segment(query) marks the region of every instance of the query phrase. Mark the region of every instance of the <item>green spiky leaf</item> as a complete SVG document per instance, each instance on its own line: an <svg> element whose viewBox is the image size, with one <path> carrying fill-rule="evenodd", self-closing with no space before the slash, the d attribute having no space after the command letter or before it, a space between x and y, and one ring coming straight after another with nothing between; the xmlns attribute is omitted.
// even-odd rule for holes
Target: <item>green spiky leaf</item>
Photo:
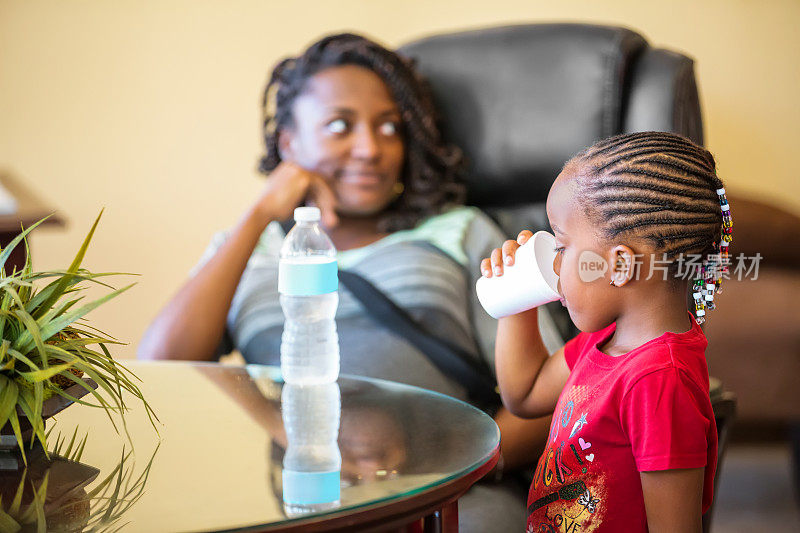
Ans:
<svg viewBox="0 0 800 533"><path fill-rule="evenodd" d="M114 272L94 273L80 266L102 215L101 211L67 269L34 272L29 253L22 270L13 269L9 275L3 267L14 248L21 243L28 247L27 237L43 220L24 230L0 252L0 389L0 427L8 426L12 428L26 463L25 448L20 429L20 417L26 417L32 428L30 445L38 439L47 451L45 426L42 414L44 401L55 394L79 404L102 408L116 430L118 416L127 434L125 415L127 394L142 402L154 429L157 418L136 384L137 377L112 357L108 347L122 343L103 332L86 324L86 315L111 299L130 289L134 284L117 289L105 282L105 278L122 274ZM109 289L107 294L86 303L83 294L88 285ZM73 385L78 385L83 393L73 395L64 390ZM96 382L91 387L81 375ZM76 444L76 450L82 449L85 442ZM79 399L87 393L91 401Z"/></svg>

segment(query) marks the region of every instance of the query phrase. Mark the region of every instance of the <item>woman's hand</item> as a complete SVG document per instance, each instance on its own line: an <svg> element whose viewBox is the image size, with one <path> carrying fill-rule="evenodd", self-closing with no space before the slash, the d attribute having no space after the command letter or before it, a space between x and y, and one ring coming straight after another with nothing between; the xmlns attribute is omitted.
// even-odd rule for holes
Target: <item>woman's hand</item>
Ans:
<svg viewBox="0 0 800 533"><path fill-rule="evenodd" d="M510 266L514 264L515 254L518 248L530 239L533 234L530 230L522 230L519 234L516 240L508 240L503 243L502 248L497 248L492 251L490 258L486 258L482 260L480 266L482 275L487 278L493 275L500 276L503 274L503 265Z"/></svg>
<svg viewBox="0 0 800 533"><path fill-rule="evenodd" d="M323 224L328 227L334 227L338 222L338 218L335 212L337 202L335 194L330 186L323 177L290 161L283 161L270 173L265 187L255 206L263 220L268 221L274 220L281 221L291 219L295 208L302 204L304 200L320 208Z"/></svg>
<svg viewBox="0 0 800 533"><path fill-rule="evenodd" d="M223 336L228 312L238 284L262 232L271 221L281 221L291 219L295 208L305 200L311 202L320 208L323 222L329 228L339 223L335 213L336 199L334 192L321 176L287 160L281 163L270 175L259 199L244 215L214 256L206 262L198 273L189 279L158 315L148 329L139 345L138 357L145 359L211 360Z"/></svg>

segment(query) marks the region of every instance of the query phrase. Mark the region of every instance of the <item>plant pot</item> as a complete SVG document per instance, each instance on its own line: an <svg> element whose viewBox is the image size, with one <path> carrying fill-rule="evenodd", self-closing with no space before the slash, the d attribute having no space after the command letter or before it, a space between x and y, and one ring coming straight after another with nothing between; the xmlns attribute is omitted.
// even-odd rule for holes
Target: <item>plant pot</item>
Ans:
<svg viewBox="0 0 800 533"><path fill-rule="evenodd" d="M48 531L83 531L89 523L91 502L85 488L96 479L100 472L98 468L55 455L46 458L42 452L33 452L28 454L28 466L21 465L17 472L5 472L0 478L0 495L3 505L3 512L7 512L18 491L22 488L21 507L10 518L23 527L23 531L32 531L39 527L45 526ZM43 503L41 516L29 516L27 520L20 520L29 506L34 505L38 495ZM8 522L8 516L3 525L11 530L13 524ZM45 489L43 484L46 476L48 481ZM37 495L33 490L42 491Z"/></svg>

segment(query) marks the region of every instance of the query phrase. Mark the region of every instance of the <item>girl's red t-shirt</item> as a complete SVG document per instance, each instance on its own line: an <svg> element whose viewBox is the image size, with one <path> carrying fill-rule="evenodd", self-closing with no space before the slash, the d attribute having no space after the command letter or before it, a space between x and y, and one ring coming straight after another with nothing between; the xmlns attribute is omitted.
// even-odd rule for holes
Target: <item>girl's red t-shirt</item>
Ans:
<svg viewBox="0 0 800 533"><path fill-rule="evenodd" d="M615 332L616 323L594 333L581 333L565 345L564 355L571 372L556 406L547 445L538 465L528 498L528 532L647 531L647 521L639 472L705 467L702 512L710 508L717 455L717 437L715 420L709 396L709 381L705 353L707 339L692 317L692 330L679 334L668 332L621 356L610 356L598 350Z"/></svg>

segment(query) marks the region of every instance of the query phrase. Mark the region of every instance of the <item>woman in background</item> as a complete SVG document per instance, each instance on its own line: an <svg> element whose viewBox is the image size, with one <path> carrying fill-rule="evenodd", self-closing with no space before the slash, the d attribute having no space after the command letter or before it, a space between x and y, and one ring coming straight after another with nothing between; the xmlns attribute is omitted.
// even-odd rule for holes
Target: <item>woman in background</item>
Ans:
<svg viewBox="0 0 800 533"><path fill-rule="evenodd" d="M291 219L295 207L306 204L320 207L323 226L337 248L339 266L364 276L427 329L492 367L495 322L480 309L473 291L481 260L503 236L489 218L475 208L463 207L464 187L457 178L462 167L461 151L441 139L431 97L408 60L368 39L351 33L323 37L299 56L281 61L274 69L264 94L264 138L267 150L259 169L269 177L262 193L231 231L217 234L190 278L158 315L139 344L140 359L212 360L237 348L250 363L278 364L283 318L277 287L278 257L284 233L279 223ZM373 321L356 299L340 284L336 322L340 340L341 372L393 380L426 388L467 400L466 386L438 369L421 351ZM462 531L520 531L525 524L524 490L508 472L536 462L544 442L550 418L525 422L499 407L494 416L502 435L502 457L495 484L479 484L459 501Z"/></svg>

